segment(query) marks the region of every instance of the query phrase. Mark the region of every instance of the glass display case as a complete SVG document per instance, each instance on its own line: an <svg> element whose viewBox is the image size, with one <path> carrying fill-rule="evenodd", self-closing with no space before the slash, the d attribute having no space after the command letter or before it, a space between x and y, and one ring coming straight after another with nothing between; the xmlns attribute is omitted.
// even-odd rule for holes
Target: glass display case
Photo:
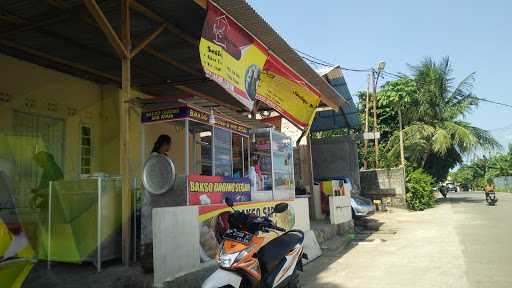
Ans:
<svg viewBox="0 0 512 288"><path fill-rule="evenodd" d="M294 199L295 193L293 154L293 149L291 139L285 135L270 128L256 130L254 134L254 139L255 143L251 146L251 165L250 169L251 185L251 198L257 201L280 200L289 200Z"/></svg>

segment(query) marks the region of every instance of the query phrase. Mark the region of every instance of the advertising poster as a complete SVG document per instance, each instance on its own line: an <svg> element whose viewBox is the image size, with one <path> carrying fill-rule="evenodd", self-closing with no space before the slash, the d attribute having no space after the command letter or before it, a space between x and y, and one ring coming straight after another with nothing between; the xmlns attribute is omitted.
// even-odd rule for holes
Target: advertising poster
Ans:
<svg viewBox="0 0 512 288"><path fill-rule="evenodd" d="M263 71L260 75L257 91L257 99L270 106L283 115L289 120L300 127L304 128L308 126L320 101L319 93L306 83L293 71L284 65L277 57L270 55L264 67Z"/></svg>
<svg viewBox="0 0 512 288"><path fill-rule="evenodd" d="M252 191L252 197L253 201L267 201L273 199L272 194L273 187L272 168L271 146L270 135L268 131L257 132L255 136L255 143L251 144L251 161L249 173L251 179Z"/></svg>
<svg viewBox="0 0 512 288"><path fill-rule="evenodd" d="M233 202L246 202L251 200L251 195L250 182L249 178L237 178L218 176L189 175L188 178L189 201L190 205L206 205L224 203L225 197L229 197L235 201Z"/></svg>
<svg viewBox="0 0 512 288"><path fill-rule="evenodd" d="M286 137L282 134L272 131L272 145L274 176L274 199L279 200L289 200L294 199L295 193L294 175L293 152L292 144L290 138Z"/></svg>
<svg viewBox="0 0 512 288"><path fill-rule="evenodd" d="M250 110L252 109L256 95L257 81L267 58L267 50L255 39L229 16L211 2L208 2L206 21L205 19L199 47L200 58L207 77L216 82L226 90Z"/></svg>
<svg viewBox="0 0 512 288"><path fill-rule="evenodd" d="M208 10L202 33L199 48L200 57L206 76L216 82L251 111L255 100L260 100L280 113L296 125L305 129L310 123L320 100L320 93L312 86L304 81L296 72L291 69L277 57L270 53L264 45L252 36L242 27L213 3L208 1Z"/></svg>
<svg viewBox="0 0 512 288"><path fill-rule="evenodd" d="M223 233L227 228L227 215L232 209L223 204L214 205L200 206L198 220L200 224L200 249L201 262L206 262L214 259ZM248 213L252 213L259 216L270 215L277 203L281 203L283 201L270 201L268 202L260 202L240 203L234 207L236 210L240 210ZM271 218L275 222L277 226L287 229L291 229L295 224L295 212L290 204L288 211L278 214L273 214Z"/></svg>

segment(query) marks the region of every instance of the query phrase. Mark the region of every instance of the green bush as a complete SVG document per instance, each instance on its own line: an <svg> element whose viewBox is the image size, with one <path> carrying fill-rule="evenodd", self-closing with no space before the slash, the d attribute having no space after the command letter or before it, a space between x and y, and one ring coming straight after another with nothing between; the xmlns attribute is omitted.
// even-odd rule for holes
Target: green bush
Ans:
<svg viewBox="0 0 512 288"><path fill-rule="evenodd" d="M423 170L418 168L417 170L409 171L406 177L406 199L409 209L416 211L421 211L428 208L432 208L435 203L435 197L432 189L434 181L432 177Z"/></svg>

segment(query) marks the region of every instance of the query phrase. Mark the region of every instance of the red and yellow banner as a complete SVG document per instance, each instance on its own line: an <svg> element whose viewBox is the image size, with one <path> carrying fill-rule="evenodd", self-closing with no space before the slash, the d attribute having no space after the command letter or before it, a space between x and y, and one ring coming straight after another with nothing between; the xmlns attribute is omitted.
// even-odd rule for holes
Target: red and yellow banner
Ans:
<svg viewBox="0 0 512 288"><path fill-rule="evenodd" d="M280 59L269 52L267 48L251 35L232 18L213 3L208 1L208 11L203 28L199 49L201 61L207 77L215 81L242 103L251 111L256 98L280 113L296 125L304 129L310 124L316 108L320 101L320 93Z"/></svg>
<svg viewBox="0 0 512 288"><path fill-rule="evenodd" d="M208 2L208 11L205 22L203 27L202 36L199 47L201 62L207 77L215 81L249 109L252 110L256 95L257 81L267 58L267 49L239 25L229 16L211 2Z"/></svg>
<svg viewBox="0 0 512 288"><path fill-rule="evenodd" d="M238 178L219 176L189 175L188 178L188 186L189 200L191 205L206 205L224 203L225 197L229 197L235 202L246 202L251 200L250 179L248 178Z"/></svg>

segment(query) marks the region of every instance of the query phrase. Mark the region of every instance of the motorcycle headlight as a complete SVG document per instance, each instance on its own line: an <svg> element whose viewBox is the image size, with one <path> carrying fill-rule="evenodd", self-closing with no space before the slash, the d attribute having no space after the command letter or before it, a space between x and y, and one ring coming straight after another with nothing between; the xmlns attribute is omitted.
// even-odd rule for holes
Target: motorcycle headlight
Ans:
<svg viewBox="0 0 512 288"><path fill-rule="evenodd" d="M241 251L230 254L224 254L222 248L220 251L218 261L219 265L223 268L227 268L231 267L234 263L238 261L247 255L249 250L250 251L253 247L251 246Z"/></svg>
<svg viewBox="0 0 512 288"><path fill-rule="evenodd" d="M218 261L219 265L224 268L228 268L232 266L233 264L237 259L240 253L241 252L235 252L237 253L227 254L221 254Z"/></svg>

